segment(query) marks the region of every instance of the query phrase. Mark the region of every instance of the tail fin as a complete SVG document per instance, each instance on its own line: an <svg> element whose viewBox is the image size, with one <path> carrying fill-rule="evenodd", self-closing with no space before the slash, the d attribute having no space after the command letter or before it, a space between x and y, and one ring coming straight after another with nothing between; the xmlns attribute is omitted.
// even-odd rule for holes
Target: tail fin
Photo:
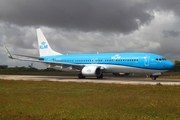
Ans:
<svg viewBox="0 0 180 120"><path fill-rule="evenodd" d="M38 28L37 31L37 36L39 48L39 52L40 56L44 56L57 55L62 55L62 54L55 51L51 49L51 48L47 40L42 32L40 28Z"/></svg>

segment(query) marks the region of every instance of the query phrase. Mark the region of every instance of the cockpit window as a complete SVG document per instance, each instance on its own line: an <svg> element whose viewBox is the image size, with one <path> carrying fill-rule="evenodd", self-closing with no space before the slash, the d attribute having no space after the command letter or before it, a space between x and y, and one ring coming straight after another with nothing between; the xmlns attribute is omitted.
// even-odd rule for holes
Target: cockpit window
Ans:
<svg viewBox="0 0 180 120"><path fill-rule="evenodd" d="M156 58L157 61L166 60L165 58Z"/></svg>

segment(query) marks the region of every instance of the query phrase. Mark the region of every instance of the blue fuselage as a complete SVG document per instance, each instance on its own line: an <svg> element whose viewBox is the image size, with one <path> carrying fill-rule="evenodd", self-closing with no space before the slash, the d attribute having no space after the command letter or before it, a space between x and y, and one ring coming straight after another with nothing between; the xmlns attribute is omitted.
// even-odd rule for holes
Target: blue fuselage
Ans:
<svg viewBox="0 0 180 120"><path fill-rule="evenodd" d="M130 53L113 53L93 54L75 54L63 55L49 56L43 57L44 59L44 61L60 63L75 64L87 66L92 66L92 65L104 67L106 72L128 72L139 73L141 72L148 73L163 72L168 70L174 67L174 64L168 60L167 60L162 56L157 54L147 53L139 53L134 52Z"/></svg>

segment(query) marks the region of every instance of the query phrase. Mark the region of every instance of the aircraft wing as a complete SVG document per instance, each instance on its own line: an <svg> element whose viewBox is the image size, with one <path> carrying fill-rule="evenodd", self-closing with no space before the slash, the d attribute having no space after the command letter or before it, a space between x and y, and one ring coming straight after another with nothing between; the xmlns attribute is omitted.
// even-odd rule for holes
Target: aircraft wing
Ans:
<svg viewBox="0 0 180 120"><path fill-rule="evenodd" d="M41 63L52 64L60 65L73 66L78 66L83 67L85 66L80 64L78 65L79 64L74 64L63 62L53 62L55 61L52 62L48 61L44 61L43 58L32 56L28 56L24 55L14 54L14 55L18 56L22 56L18 58L17 56L17 58L13 57L13 59L15 59L23 61L39 62Z"/></svg>
<svg viewBox="0 0 180 120"><path fill-rule="evenodd" d="M37 59L35 59L40 57L26 56L25 55L17 55L17 56L21 56L21 57L15 57L11 55L11 53L9 51L6 46L4 46L5 49L7 53L7 55L10 59L22 60L22 61L32 61L32 62L37 62L37 61L40 61ZM21 58L21 57L29 57L30 59ZM16 54L15 54L16 55Z"/></svg>
<svg viewBox="0 0 180 120"><path fill-rule="evenodd" d="M18 54L14 54L12 55L18 56L30 58L35 59L40 59L40 57L32 56L22 55Z"/></svg>
<svg viewBox="0 0 180 120"><path fill-rule="evenodd" d="M11 54L7 48L8 47L4 46L6 51L7 51L7 54L10 59L13 59L22 61L26 61L35 62L44 63L50 66L53 65L51 66L56 65L57 65L65 67L72 67L77 69L81 69L85 66L82 64L74 64L63 62L53 62L55 61L52 62L48 61L44 61L44 59L40 57L33 56L29 56L25 55L15 54L11 55Z"/></svg>
<svg viewBox="0 0 180 120"><path fill-rule="evenodd" d="M23 61L37 62L46 64L48 67L55 66L56 66L56 65L64 68L68 68L69 67L73 69L80 70L84 67L86 66L83 64L77 64L62 62L48 61L44 61L44 58L40 57L32 56L23 55L19 54L15 54L11 55L11 54L7 48L8 47L4 46L7 52L8 57L11 59L13 59ZM101 69L105 69L102 65L101 68Z"/></svg>

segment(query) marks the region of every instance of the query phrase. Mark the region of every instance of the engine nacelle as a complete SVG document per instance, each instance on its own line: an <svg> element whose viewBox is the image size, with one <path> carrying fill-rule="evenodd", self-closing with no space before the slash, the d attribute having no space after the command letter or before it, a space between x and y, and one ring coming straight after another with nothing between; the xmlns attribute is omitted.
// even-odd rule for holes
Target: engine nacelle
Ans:
<svg viewBox="0 0 180 120"><path fill-rule="evenodd" d="M101 71L100 67L96 66L87 66L89 67L84 67L81 72L84 76L100 76L102 73L102 69Z"/></svg>

